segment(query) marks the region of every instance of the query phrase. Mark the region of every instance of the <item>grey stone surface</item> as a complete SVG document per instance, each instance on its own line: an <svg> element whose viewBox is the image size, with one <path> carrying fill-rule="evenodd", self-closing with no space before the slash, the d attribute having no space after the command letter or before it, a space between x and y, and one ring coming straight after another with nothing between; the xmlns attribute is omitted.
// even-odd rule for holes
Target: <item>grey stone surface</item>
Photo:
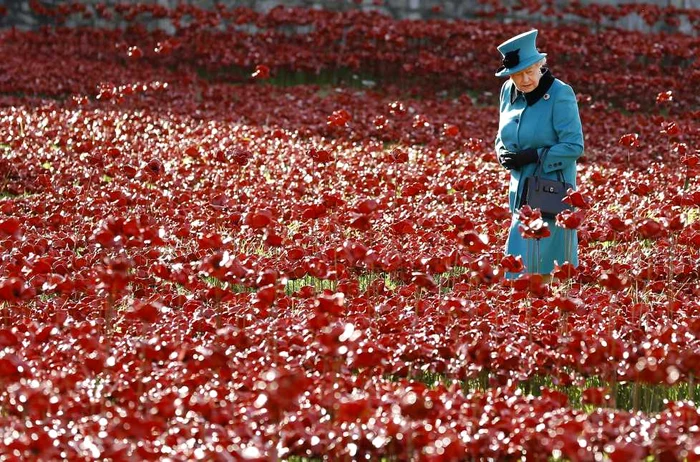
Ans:
<svg viewBox="0 0 700 462"><path fill-rule="evenodd" d="M338 10L357 8L378 10L398 18L418 19L423 18L469 18L474 16L474 12L483 6L476 0L383 0L379 6L373 0L364 0L357 2L350 0L289 0L283 1L265 0L142 0L141 3L174 7L179 4L190 4L206 8L214 8L217 4L252 7L260 11L267 11L278 5L323 8ZM7 8L7 14L0 19L0 27L34 28L40 26L45 20L32 14L28 0L0 0L0 4ZM630 15L612 24L608 24L632 30L646 31L663 29L669 31L668 27L661 25L651 28L637 15ZM700 8L700 0L643 0L631 2L627 0L624 3L650 3L662 6L673 6L681 8ZM66 25L87 24L97 26L114 26L94 19L86 20L75 18ZM123 0L82 0L85 5L128 3ZM693 34L692 25L683 16L678 31ZM582 4L596 3L610 5L623 3L615 0L581 0ZM543 19L521 13L515 13L502 20L523 19ZM63 0L43 0L41 3L50 7L60 5ZM151 26L170 29L166 21L155 21ZM505 6L515 4L516 0L505 0L501 2ZM565 18L561 21L576 21L576 18ZM441 12L434 12L432 7L439 7ZM567 4L568 2L557 0L557 4Z"/></svg>

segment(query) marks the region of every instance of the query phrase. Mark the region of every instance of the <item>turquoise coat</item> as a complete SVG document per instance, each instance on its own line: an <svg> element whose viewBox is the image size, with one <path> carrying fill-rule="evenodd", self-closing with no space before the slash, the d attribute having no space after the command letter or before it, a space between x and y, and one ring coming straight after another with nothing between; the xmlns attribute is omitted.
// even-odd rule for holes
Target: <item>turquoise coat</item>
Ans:
<svg viewBox="0 0 700 462"><path fill-rule="evenodd" d="M494 143L497 153L507 150L516 152L535 147L541 157L544 147L550 147L542 169L544 177L556 179L558 171L562 172L565 180L576 187L576 160L582 155L584 148L582 128L575 94L570 86L553 77L547 70L536 89L526 95L517 90L511 80L507 80L501 88L499 129ZM509 188L509 208L513 216L506 245L506 254L520 255L527 272L547 274L553 270L555 261L561 264L567 261L578 266L578 241L575 230L566 230L555 225L555 220L547 220L551 233L550 237L539 241L522 238L518 229L519 223L516 206L522 194L524 179L533 174L536 164L525 165L521 170L511 169ZM507 278L515 278L520 274L506 273Z"/></svg>

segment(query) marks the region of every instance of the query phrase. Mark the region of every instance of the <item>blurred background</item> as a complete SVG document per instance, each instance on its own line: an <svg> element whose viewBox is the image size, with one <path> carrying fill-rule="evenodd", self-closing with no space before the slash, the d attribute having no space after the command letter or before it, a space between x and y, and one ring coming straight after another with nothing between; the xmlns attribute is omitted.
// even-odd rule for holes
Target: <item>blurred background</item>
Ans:
<svg viewBox="0 0 700 462"><path fill-rule="evenodd" d="M471 0L449 1L425 0L298 0L275 1L271 0L156 0L137 2L171 8L181 5L190 5L208 9L238 7L247 7L263 12L279 6L321 8L331 10L344 10L355 9L380 11L395 18L418 19L463 19L488 17L500 21L527 20L548 21L556 24L569 23L609 26L641 31L694 33L693 21L685 14L685 10L700 8L700 0L652 0L642 1L584 0L571 2L558 0L541 1L535 0ZM80 18L73 16L67 20L66 25L100 25L111 26L110 22L95 14L95 9L102 5L112 6L117 4L126 5L136 3L112 0L67 2L56 0L4 0L0 5L0 27L33 28L47 23L47 18L37 14L35 7L61 8L69 4L83 4L86 8L86 17ZM151 25L175 32L173 28L165 21L154 19Z"/></svg>

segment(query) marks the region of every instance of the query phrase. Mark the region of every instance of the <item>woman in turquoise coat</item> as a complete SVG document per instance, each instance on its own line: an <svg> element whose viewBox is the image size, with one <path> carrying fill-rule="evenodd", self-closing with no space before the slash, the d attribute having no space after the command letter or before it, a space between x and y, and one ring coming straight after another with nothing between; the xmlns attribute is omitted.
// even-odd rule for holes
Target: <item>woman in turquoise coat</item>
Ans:
<svg viewBox="0 0 700 462"><path fill-rule="evenodd" d="M538 51L536 47L537 29L513 37L497 47L503 57L502 66L495 75L509 78L503 85L500 92L500 112L499 129L494 143L499 163L510 172L509 197L509 208L513 217L506 245L506 254L521 256L525 268L524 272L550 275L556 262L562 264L567 261L578 266L578 242L575 230L568 230L558 227L553 220L546 220L552 235L539 241L539 251L535 242L525 239L520 235L517 205L522 195L525 178L532 175L541 156L549 148L542 166L543 177L554 179L563 174L564 180L576 187L576 160L582 155L584 147L582 128L575 94L570 86L555 78L549 70L543 67L546 63L546 54ZM508 279L518 277L520 273L506 273Z"/></svg>

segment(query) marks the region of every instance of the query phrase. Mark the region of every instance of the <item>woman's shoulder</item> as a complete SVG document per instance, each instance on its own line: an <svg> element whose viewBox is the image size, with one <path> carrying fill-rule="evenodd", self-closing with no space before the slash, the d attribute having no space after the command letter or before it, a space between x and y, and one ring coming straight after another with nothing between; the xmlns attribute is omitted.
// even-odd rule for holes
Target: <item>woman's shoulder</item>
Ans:
<svg viewBox="0 0 700 462"><path fill-rule="evenodd" d="M574 90L570 85L563 81L557 78L555 78L551 88L550 87L550 92L557 94L568 95L575 94Z"/></svg>
<svg viewBox="0 0 700 462"><path fill-rule="evenodd" d="M574 89L567 83L563 81L558 79L554 79L554 83L552 83L552 89L556 91L572 92L573 94Z"/></svg>
<svg viewBox="0 0 700 462"><path fill-rule="evenodd" d="M506 94L510 94L510 92L514 86L513 82L509 79L506 79L504 83L503 83L501 87L500 93L501 99Z"/></svg>

